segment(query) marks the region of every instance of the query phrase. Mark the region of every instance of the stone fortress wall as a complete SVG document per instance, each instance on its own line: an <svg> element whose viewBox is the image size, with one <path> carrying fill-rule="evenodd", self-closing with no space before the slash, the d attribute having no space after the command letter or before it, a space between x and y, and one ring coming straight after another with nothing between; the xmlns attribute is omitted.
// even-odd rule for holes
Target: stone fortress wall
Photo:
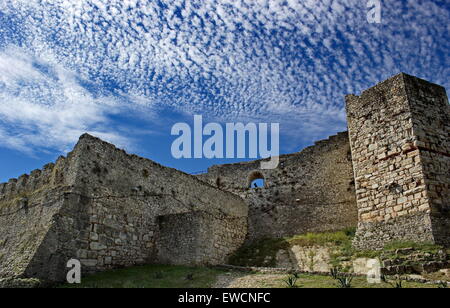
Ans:
<svg viewBox="0 0 450 308"><path fill-rule="evenodd" d="M225 263L227 257L243 244L247 231L248 207L239 197L212 187L191 176L133 155L129 155L110 144L85 134L67 158L60 158L56 164L46 166L43 171L35 171L29 176L24 176L1 186L0 207L0 278L11 277L30 277L53 281L65 280L67 261L73 258L80 260L83 266L83 274L114 268L153 263L200 265Z"/></svg>
<svg viewBox="0 0 450 308"><path fill-rule="evenodd" d="M319 232L343 230L357 225L357 211L353 172L348 134L344 132L325 140L320 141L298 153L280 156L280 163L278 168L273 170L260 170L260 161L214 166L210 168L206 174L198 175L199 178L225 191L230 191L242 197L249 206L249 231L247 242L268 238L279 238L301 234L308 232ZM249 186L256 179L264 179L265 187L254 188Z"/></svg>
<svg viewBox="0 0 450 308"><path fill-rule="evenodd" d="M11 179L8 183L0 184L0 277L34 276L30 272L30 266L39 252L43 243L48 240L49 230L52 226L55 218L62 210L65 204L66 194L74 186L76 179L77 153L72 153L66 158L59 158L56 164L48 164L41 170L35 170L29 175L24 175L17 179ZM59 257L55 255L56 251L49 251L47 258L38 262L47 262L47 271L51 267L57 266L54 261ZM73 238L77 234L67 234L66 236Z"/></svg>
<svg viewBox="0 0 450 308"><path fill-rule="evenodd" d="M198 177L223 190L232 192L242 197L249 206L249 231L247 242L265 238L278 238L302 233L339 230L358 225L354 247L362 249L378 249L393 241L409 241L434 243L450 246L450 109L445 88L406 74L400 74L363 92L361 96L350 95L346 97L349 133L342 133L327 140L320 141L299 153L281 156L279 169L272 170L260 170L260 161L214 166ZM251 181L257 178L265 179L265 188L250 188Z"/></svg>
<svg viewBox="0 0 450 308"><path fill-rule="evenodd" d="M384 244L395 240L404 241L428 242L446 245L450 245L450 109L447 96L444 88L405 74L400 74L364 92L361 96L349 95L347 99L347 110L354 169L355 175L359 217L359 226L354 246L367 249L382 248Z"/></svg>
<svg viewBox="0 0 450 308"><path fill-rule="evenodd" d="M90 135L83 135L73 151L53 164L0 185L0 277L35 278L51 281L65 280L67 261L74 258L82 262L83 274L115 268L150 263L200 265L225 263L230 255L244 244L264 238L277 238L309 232L333 231L358 226L354 247L362 249L378 249L390 241L410 241L435 243L450 246L450 113L447 95L444 88L405 74L400 74L358 95L347 96L347 108L349 133L341 133L296 153L281 156L279 168L272 170L260 170L260 161L210 167L207 174L192 176L125 152ZM266 187L250 188L254 179L264 179Z"/></svg>

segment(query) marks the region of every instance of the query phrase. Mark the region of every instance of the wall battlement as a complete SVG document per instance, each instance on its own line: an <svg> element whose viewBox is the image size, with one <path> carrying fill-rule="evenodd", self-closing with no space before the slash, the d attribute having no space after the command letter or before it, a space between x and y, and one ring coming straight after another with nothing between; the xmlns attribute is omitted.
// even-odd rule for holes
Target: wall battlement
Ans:
<svg viewBox="0 0 450 308"><path fill-rule="evenodd" d="M64 167L65 157L60 157L56 164L46 164L42 169L38 169L31 172L30 175L25 174L16 179L11 179L6 183L0 183L0 200L6 200L17 197L18 195L37 190L43 187L63 184L64 178L64 174L62 174ZM55 167L59 171L55 173Z"/></svg>

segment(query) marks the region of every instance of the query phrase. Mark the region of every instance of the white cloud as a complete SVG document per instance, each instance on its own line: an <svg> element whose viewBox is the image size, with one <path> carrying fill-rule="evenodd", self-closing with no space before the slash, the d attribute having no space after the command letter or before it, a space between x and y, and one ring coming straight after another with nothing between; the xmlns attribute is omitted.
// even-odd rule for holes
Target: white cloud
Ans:
<svg viewBox="0 0 450 308"><path fill-rule="evenodd" d="M432 2L416 1L383 1L383 24L378 26L366 23L367 10L365 0L213 0L203 1L163 0L160 7L158 1L88 0L3 0L0 4L0 11L14 19L23 38L22 45L56 70L56 76L65 76L60 71L63 67L100 88L113 89L123 96L130 107L151 108L156 104L189 113L200 113L223 121L245 119L259 119L263 121L281 121L289 131L302 131L305 138L319 137L345 129L343 95L358 92L401 71L414 74L449 87L450 44L448 38L449 9ZM20 61L19 70L11 70L11 65L3 68L7 82L13 83L25 76L29 84L39 84L38 88L29 87L22 101L30 103L30 121L46 111L44 93L52 103L53 118L66 118L67 110L77 110L71 104L77 104L87 111L64 126L68 133L75 127L93 128L108 120L107 113L115 103L113 97L95 98L78 84L72 75L59 78L55 87L52 79L26 64L19 53L9 61ZM3 107L3 114L13 117L11 107ZM9 122L25 124L16 119Z"/></svg>
<svg viewBox="0 0 450 308"><path fill-rule="evenodd" d="M96 98L87 90L80 85L75 75L59 66L42 62L16 48L11 48L0 53L0 81L2 85L0 93L0 145L31 153L36 149L49 148L67 152L82 133L89 132L124 147L129 145L127 139L121 136L110 127L108 115L118 113L121 106L113 97L102 97Z"/></svg>

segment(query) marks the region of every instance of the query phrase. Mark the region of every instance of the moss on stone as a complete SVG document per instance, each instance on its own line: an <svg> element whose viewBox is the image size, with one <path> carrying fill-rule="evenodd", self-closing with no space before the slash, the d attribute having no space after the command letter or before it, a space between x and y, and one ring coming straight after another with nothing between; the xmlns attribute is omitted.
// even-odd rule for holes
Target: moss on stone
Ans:
<svg viewBox="0 0 450 308"><path fill-rule="evenodd" d="M352 243L354 239L354 229L349 229L344 231L324 233L311 233L280 239L266 239L243 247L232 256L229 261L231 265L251 267L277 267L277 253L282 250L287 250L295 246L308 247L328 247L330 252L330 266L344 266L359 258L367 258L372 259L377 258L383 260L395 260L395 264L399 266L419 266L422 262L415 259L413 255L425 256L429 255L430 261L434 261L441 252L450 253L441 246L428 243L398 242L393 242L386 245L383 250L369 251L360 251L353 248Z"/></svg>
<svg viewBox="0 0 450 308"><path fill-rule="evenodd" d="M332 257L333 259L338 260L345 256L352 256L351 244L353 237L354 229L347 229L343 231L319 233L312 233L279 239L265 239L243 247L236 252L229 260L230 265L243 266L266 267L275 267L277 254L281 250L286 250L295 246L307 247L326 246L337 247L336 252Z"/></svg>
<svg viewBox="0 0 450 308"><path fill-rule="evenodd" d="M6 208L7 207L11 207L17 204L21 199L26 198L31 200L37 198L39 194L41 194L50 190L57 189L63 187L62 185L56 185L46 184L33 191L25 191L11 195L8 200L2 201L0 201L0 209Z"/></svg>

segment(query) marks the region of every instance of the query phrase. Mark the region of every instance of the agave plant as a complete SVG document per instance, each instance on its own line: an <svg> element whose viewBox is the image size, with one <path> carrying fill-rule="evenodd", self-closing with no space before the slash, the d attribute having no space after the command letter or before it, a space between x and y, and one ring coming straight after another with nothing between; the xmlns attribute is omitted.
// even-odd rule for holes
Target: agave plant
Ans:
<svg viewBox="0 0 450 308"><path fill-rule="evenodd" d="M331 275L338 283L339 288L344 289L348 289L352 287L353 278L354 278L351 274L347 273L343 273L341 268L337 267L333 267L330 272Z"/></svg>
<svg viewBox="0 0 450 308"><path fill-rule="evenodd" d="M333 267L330 272L330 273L333 278L333 279L337 280L339 276L340 270L340 268L338 267Z"/></svg>
<svg viewBox="0 0 450 308"><path fill-rule="evenodd" d="M194 280L194 274L193 273L189 273L186 277L186 281L187 280L191 281Z"/></svg>
<svg viewBox="0 0 450 308"><path fill-rule="evenodd" d="M399 279L395 281L394 284L394 288L399 289L403 289L403 280L401 279Z"/></svg>
<svg viewBox="0 0 450 308"><path fill-rule="evenodd" d="M153 275L153 279L155 279L159 280L164 278L164 276L163 272L159 271L157 273L156 271Z"/></svg>
<svg viewBox="0 0 450 308"><path fill-rule="evenodd" d="M404 282L405 280L399 275L397 275L392 278L390 278L387 276L382 276L382 281L391 285L393 288L398 289L403 289L404 287Z"/></svg>
<svg viewBox="0 0 450 308"><path fill-rule="evenodd" d="M289 288L295 288L297 287L296 284L299 277L299 275L298 274L294 274L292 275L291 275L287 278L284 281L284 282L288 287Z"/></svg>
<svg viewBox="0 0 450 308"><path fill-rule="evenodd" d="M342 274L337 280L341 289L347 289L352 288L352 286L353 276L352 276L348 274Z"/></svg>

